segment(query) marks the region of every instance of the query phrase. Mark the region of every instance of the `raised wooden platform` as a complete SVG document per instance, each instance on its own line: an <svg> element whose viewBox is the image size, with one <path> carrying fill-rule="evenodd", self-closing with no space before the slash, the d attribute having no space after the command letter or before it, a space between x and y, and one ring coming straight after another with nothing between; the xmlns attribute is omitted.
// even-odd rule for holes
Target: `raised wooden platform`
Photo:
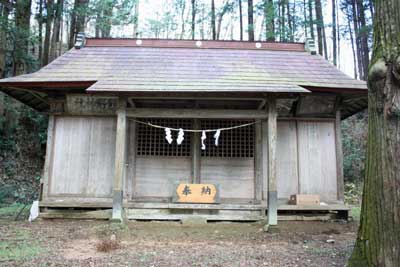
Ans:
<svg viewBox="0 0 400 267"><path fill-rule="evenodd" d="M131 220L182 220L189 217L198 217L210 221L258 221L266 219L267 206L258 204L187 204L165 203L146 203L124 202L125 218ZM111 209L112 205L111 201L91 202L76 202L65 200L57 201L43 201L39 203L42 210L40 217L45 218L95 219L109 219L111 216ZM349 208L342 204L336 204L313 206L303 206L280 204L278 207L278 220L326 220L338 218L347 219Z"/></svg>

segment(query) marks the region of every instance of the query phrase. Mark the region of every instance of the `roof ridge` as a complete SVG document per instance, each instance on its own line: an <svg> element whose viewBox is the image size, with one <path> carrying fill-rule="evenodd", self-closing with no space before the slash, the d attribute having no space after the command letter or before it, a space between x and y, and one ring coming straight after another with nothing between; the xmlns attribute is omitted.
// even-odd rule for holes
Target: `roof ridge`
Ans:
<svg viewBox="0 0 400 267"><path fill-rule="evenodd" d="M257 41L253 42L232 40L233 41L223 40L189 40L167 39L150 39L145 38L141 39L133 38L86 38L86 47L142 47L165 48L182 48L205 49L227 49L250 50L278 50L285 51L306 52L305 43L288 43L264 41Z"/></svg>

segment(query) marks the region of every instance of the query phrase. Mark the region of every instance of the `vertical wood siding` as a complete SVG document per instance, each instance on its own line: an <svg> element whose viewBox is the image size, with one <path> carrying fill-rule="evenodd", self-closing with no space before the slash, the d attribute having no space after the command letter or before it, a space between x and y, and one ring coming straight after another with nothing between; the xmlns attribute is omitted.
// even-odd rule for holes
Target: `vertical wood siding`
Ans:
<svg viewBox="0 0 400 267"><path fill-rule="evenodd" d="M298 138L299 142L298 146L299 152L299 165L300 193L305 194L319 194L323 201L337 200L337 181L336 160L335 137L335 130L334 122L298 122Z"/></svg>
<svg viewBox="0 0 400 267"><path fill-rule="evenodd" d="M299 181L298 170L298 159L297 140L297 136L296 121L278 121L277 138L277 180L278 198L283 198L288 199L290 195L298 193L298 185Z"/></svg>
<svg viewBox="0 0 400 267"><path fill-rule="evenodd" d="M116 123L115 118L109 117L56 117L55 125L54 150L51 169L49 195L75 195L85 197L110 197L112 190L112 180L114 173L115 141Z"/></svg>

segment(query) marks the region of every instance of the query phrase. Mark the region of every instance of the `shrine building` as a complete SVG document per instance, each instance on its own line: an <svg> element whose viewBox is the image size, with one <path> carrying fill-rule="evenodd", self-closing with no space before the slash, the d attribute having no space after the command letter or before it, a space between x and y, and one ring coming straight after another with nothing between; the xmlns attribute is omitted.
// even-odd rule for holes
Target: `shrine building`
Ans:
<svg viewBox="0 0 400 267"><path fill-rule="evenodd" d="M40 206L42 218L83 218L149 220L179 220L196 217L209 221L252 221L265 220L272 226L279 220L304 218L310 216L346 217L348 209L344 204L343 157L340 121L367 108L367 87L365 82L350 78L316 53L313 41L294 43L188 40L124 39L95 39L79 34L74 48L70 50L37 72L0 80L0 90L36 110L49 115L46 156L41 183Z"/></svg>

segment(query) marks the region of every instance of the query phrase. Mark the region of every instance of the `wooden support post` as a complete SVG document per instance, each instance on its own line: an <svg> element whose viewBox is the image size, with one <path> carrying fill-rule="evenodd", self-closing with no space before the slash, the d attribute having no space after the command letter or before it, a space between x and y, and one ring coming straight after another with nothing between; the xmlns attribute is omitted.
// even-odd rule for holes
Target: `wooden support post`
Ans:
<svg viewBox="0 0 400 267"><path fill-rule="evenodd" d="M276 163L276 155L277 133L277 118L276 99L271 97L268 102L268 225L277 225L277 205L278 207L277 198Z"/></svg>
<svg viewBox="0 0 400 267"><path fill-rule="evenodd" d="M268 161L268 120L264 119L261 122L261 135L262 133L261 142L261 176L261 199L262 197L261 206L261 214L265 219L267 222L266 213L266 209L268 202L268 168L269 170Z"/></svg>
<svg viewBox="0 0 400 267"><path fill-rule="evenodd" d="M136 175L136 146L137 142L136 137L136 129L137 125L135 121L131 120L127 122L128 124L128 138L127 136L128 143L128 147L127 152L128 150L127 161L127 172L128 176L124 177L126 178L126 188L125 186L126 194L125 194L128 198L129 199L133 199L134 194L136 189L135 187Z"/></svg>
<svg viewBox="0 0 400 267"><path fill-rule="evenodd" d="M49 186L48 188L50 176L50 166L52 163L52 155L54 143L54 135L55 123L55 119L54 115L50 115L49 118L48 123L47 136L46 151L45 160L42 179L41 184L42 182L42 188L41 195L39 200L42 200L47 198L49 191Z"/></svg>
<svg viewBox="0 0 400 267"><path fill-rule="evenodd" d="M123 183L125 171L126 151L127 122L126 115L126 100L121 98L118 100L117 119L116 141L115 158L115 170L113 186L113 198L112 219L115 220L122 221L122 213L123 209L122 205L123 199Z"/></svg>
<svg viewBox="0 0 400 267"><path fill-rule="evenodd" d="M200 141L200 133L199 133L194 132L192 136L191 144L192 148L192 167L191 171L192 177L192 183L200 183L201 160ZM193 125L194 129L200 129L200 123L199 119L194 119Z"/></svg>
<svg viewBox="0 0 400 267"><path fill-rule="evenodd" d="M339 107L336 112L335 132L336 156L337 179L337 192L338 200L343 202L344 200L344 183L343 162L343 151L342 144L341 123L341 112Z"/></svg>
<svg viewBox="0 0 400 267"><path fill-rule="evenodd" d="M255 155L254 159L255 173L254 172L255 180L255 198L257 202L261 203L262 201L263 189L263 185L262 180L263 182L262 163L262 149L263 145L262 140L262 124L263 123L259 122L255 124Z"/></svg>

